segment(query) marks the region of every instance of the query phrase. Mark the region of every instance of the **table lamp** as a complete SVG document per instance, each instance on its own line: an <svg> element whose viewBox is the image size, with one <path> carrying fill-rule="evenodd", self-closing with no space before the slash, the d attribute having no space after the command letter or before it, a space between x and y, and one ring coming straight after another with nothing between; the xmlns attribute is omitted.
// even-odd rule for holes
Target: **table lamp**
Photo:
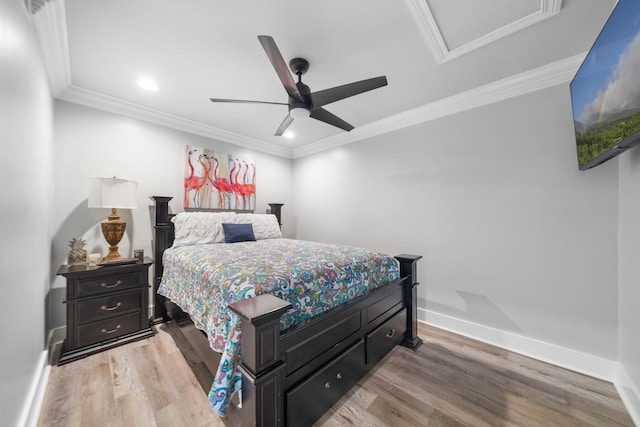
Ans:
<svg viewBox="0 0 640 427"><path fill-rule="evenodd" d="M88 201L88 207L93 208L110 208L113 210L107 220L101 222L102 233L109 246L109 252L107 256L103 258L103 262L109 262L120 261L125 259L118 251L118 245L124 235L126 227L126 221L121 221L117 213L117 209L135 209L137 206L136 202L137 182L113 177L114 178L90 178L89 194Z"/></svg>

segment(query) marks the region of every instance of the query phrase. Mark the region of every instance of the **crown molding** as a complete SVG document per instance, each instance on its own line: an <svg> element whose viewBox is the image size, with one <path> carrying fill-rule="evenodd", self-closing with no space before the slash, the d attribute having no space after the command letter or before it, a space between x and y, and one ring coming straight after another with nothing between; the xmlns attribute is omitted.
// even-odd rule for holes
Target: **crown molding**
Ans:
<svg viewBox="0 0 640 427"><path fill-rule="evenodd" d="M580 54L459 94L359 127L350 132L343 133L292 149L241 135L86 89L72 85L64 0L49 0L31 17L39 37L46 69L54 98L134 118L286 158L298 158L435 119L570 81L587 53ZM541 0L541 14L557 13L560 9L561 0ZM425 0L411 0L414 6L428 8Z"/></svg>
<svg viewBox="0 0 640 427"><path fill-rule="evenodd" d="M137 119L210 138L248 148L288 158L293 158L291 149L241 135L154 109L80 87L72 85L57 98L61 100Z"/></svg>
<svg viewBox="0 0 640 427"><path fill-rule="evenodd" d="M291 149L240 135L207 125L136 104L76 86L72 84L66 17L65 0L39 0L38 7L31 16L31 21L37 33L52 94L57 99L90 107L113 113L135 118L156 124L226 142L252 149L288 158L293 157Z"/></svg>
<svg viewBox="0 0 640 427"><path fill-rule="evenodd" d="M410 0L413 6L411 10L421 25L420 26L426 39L432 43L435 49L436 60L443 63L472 51L537 23L553 16L559 13L562 5L562 0L540 0L540 8L535 12L521 18L486 34L462 45L454 49L449 49L435 18L428 4L428 0ZM493 9L487 9L488 14Z"/></svg>
<svg viewBox="0 0 640 427"><path fill-rule="evenodd" d="M66 101L134 118L256 150L288 158L299 158L375 136L415 125L540 90L569 82L586 56L586 52L458 94L431 103L375 122L360 126L349 132L342 133L299 147L291 149L244 136L177 116L72 85L57 98Z"/></svg>
<svg viewBox="0 0 640 427"><path fill-rule="evenodd" d="M71 84L71 76L66 18L65 0L54 0L45 2L40 1L37 8L32 9L33 13L31 17L31 22L35 29L40 43L43 59L50 85L51 91L54 97L58 96L66 90Z"/></svg>
<svg viewBox="0 0 640 427"><path fill-rule="evenodd" d="M425 105L357 128L347 133L343 133L297 148L293 149L293 159L299 158L368 138L472 109L569 82L586 56L586 52L565 59L464 92Z"/></svg>

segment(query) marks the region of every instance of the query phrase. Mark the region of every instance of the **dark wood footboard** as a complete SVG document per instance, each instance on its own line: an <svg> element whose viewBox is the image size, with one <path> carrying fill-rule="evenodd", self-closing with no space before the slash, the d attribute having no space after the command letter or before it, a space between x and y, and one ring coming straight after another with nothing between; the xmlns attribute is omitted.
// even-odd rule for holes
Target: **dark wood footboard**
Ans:
<svg viewBox="0 0 640 427"><path fill-rule="evenodd" d="M229 305L241 318L241 341L242 403L241 416L243 426L307 426L312 424L361 378L398 344L415 349L423 342L417 335L417 263L421 256L403 254L396 257L400 265L401 278L390 284L376 289L366 295L334 308L302 325L298 325L284 331L280 331L280 317L291 307L290 303L267 293ZM156 215L154 249L156 260L162 260L162 252L172 244L173 237L168 210L169 197L154 197ZM169 319L163 298L157 295L154 316L157 321ZM156 292L162 276L162 263L157 261L153 292Z"/></svg>
<svg viewBox="0 0 640 427"><path fill-rule="evenodd" d="M230 305L231 309L241 317L242 345L241 370L243 375L242 416L243 426L307 426L312 424L399 343L415 350L423 342L417 335L417 321L413 307L416 286L415 275L411 274L390 285L378 289L346 306L340 306L303 327L279 334L280 317L290 307L289 303L270 295L262 295ZM408 269L415 273L415 266L420 257L404 255L398 258L402 269Z"/></svg>

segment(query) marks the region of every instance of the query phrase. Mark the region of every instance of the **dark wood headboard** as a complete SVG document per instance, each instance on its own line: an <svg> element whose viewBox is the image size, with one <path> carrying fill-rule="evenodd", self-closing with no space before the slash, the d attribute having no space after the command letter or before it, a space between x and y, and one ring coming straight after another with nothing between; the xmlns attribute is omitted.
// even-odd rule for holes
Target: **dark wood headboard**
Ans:
<svg viewBox="0 0 640 427"><path fill-rule="evenodd" d="M154 308L151 320L152 324L158 323L169 320L165 306L166 298L157 294L157 290L161 281L163 273L162 256L165 250L173 245L175 237L175 231L174 224L171 220L176 214L169 212L169 203L173 197L165 196L151 196L150 198L154 201L153 214L153 220L154 236L152 244L153 248L154 264L153 290L154 300ZM253 210L239 210L188 208L184 211L191 212L224 212L253 213ZM279 225L281 226L281 207L284 205L280 203L270 203L271 211L276 217Z"/></svg>

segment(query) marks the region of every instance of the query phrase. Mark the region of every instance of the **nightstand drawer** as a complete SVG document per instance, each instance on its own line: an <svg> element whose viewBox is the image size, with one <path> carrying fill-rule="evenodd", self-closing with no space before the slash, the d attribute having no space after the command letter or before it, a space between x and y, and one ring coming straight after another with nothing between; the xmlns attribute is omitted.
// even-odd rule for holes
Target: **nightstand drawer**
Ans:
<svg viewBox="0 0 640 427"><path fill-rule="evenodd" d="M116 275L106 275L83 279L80 279L77 284L78 287L77 292L78 297L82 297L92 295L108 292L112 292L124 290L140 286L140 274L137 272L124 273L120 273Z"/></svg>
<svg viewBox="0 0 640 427"><path fill-rule="evenodd" d="M143 295L138 291L87 300L78 303L77 320L79 324L102 320L111 317L118 316L131 311L138 311L142 306Z"/></svg>
<svg viewBox="0 0 640 427"><path fill-rule="evenodd" d="M136 312L130 314L112 318L101 321L88 324L78 327L78 345L82 347L112 339L130 333L137 331L141 329L140 320L140 312Z"/></svg>

